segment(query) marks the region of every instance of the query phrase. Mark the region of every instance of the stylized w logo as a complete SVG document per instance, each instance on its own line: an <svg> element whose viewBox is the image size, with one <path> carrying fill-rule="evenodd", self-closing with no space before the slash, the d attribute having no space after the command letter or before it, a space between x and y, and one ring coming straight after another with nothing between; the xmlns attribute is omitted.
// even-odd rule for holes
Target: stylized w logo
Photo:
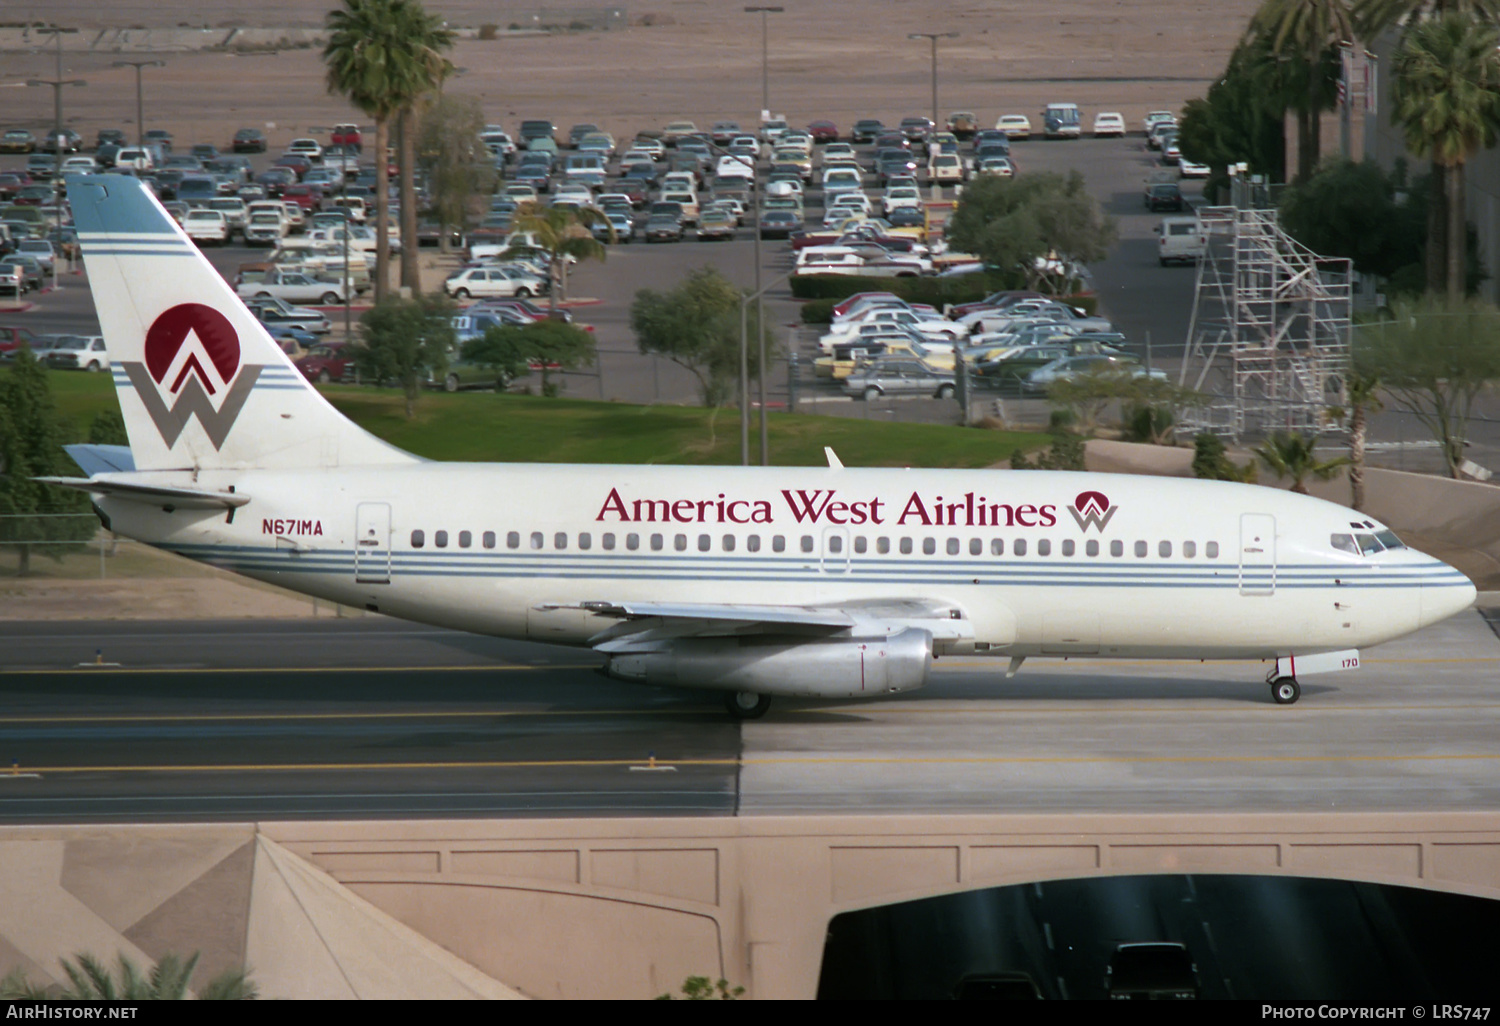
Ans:
<svg viewBox="0 0 1500 1026"><path fill-rule="evenodd" d="M252 390L261 370L261 365L244 365L216 410L199 377L190 375L180 378L181 386L176 400L170 408L165 404L147 368L139 362L126 362L121 364L168 447L172 447L191 418L197 417L216 450L220 449Z"/></svg>
<svg viewBox="0 0 1500 1026"><path fill-rule="evenodd" d="M1103 493L1095 491L1086 491L1076 496L1074 505L1068 508L1081 530L1086 532L1091 525L1102 533L1118 507L1111 506L1108 499Z"/></svg>
<svg viewBox="0 0 1500 1026"><path fill-rule="evenodd" d="M219 311L205 304L187 303L170 307L153 321L144 340L145 363L125 362L121 364L169 448L173 446L190 418L197 417L216 450L220 449L262 370L259 365L240 365L240 342L231 322ZM168 408L159 389L164 384L177 398ZM211 397L225 390L216 409Z"/></svg>

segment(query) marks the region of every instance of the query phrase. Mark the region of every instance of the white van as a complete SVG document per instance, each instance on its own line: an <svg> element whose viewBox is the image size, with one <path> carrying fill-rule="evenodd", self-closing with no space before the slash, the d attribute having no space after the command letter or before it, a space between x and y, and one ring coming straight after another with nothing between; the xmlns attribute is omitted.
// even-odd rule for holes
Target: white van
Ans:
<svg viewBox="0 0 1500 1026"><path fill-rule="evenodd" d="M1158 237L1158 250L1159 262L1163 267L1174 261L1195 263L1206 253L1207 235L1200 221L1195 217L1167 217L1154 230Z"/></svg>

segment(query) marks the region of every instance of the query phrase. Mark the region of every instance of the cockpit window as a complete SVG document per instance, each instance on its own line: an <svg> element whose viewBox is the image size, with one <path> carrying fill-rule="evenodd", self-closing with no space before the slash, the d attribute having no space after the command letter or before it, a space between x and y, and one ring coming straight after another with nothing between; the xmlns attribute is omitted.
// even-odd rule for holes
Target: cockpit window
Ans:
<svg viewBox="0 0 1500 1026"><path fill-rule="evenodd" d="M1363 554L1371 554L1383 551L1383 547L1372 534L1356 534L1356 538L1359 544L1360 549Z"/></svg>
<svg viewBox="0 0 1500 1026"><path fill-rule="evenodd" d="M1360 554L1359 546L1356 543L1353 535L1345 534L1332 534L1330 538L1330 543L1333 549L1344 552L1356 555Z"/></svg>
<svg viewBox="0 0 1500 1026"><path fill-rule="evenodd" d="M1388 550L1402 549L1406 547L1393 532L1387 529L1378 531L1375 536L1380 543Z"/></svg>

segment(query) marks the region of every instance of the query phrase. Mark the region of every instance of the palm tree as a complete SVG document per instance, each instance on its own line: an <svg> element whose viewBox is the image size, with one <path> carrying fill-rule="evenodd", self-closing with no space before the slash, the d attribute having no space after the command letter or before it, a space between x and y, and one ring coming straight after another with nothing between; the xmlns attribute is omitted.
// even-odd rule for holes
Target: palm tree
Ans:
<svg viewBox="0 0 1500 1026"><path fill-rule="evenodd" d="M1253 451L1264 466L1279 478L1292 478L1291 492L1308 495L1307 480L1309 476L1326 481L1335 476L1340 468L1350 462L1347 456L1319 462L1314 453L1314 442L1311 437L1289 432L1278 432Z"/></svg>
<svg viewBox="0 0 1500 1026"><path fill-rule="evenodd" d="M1395 57L1393 76L1394 118L1403 125L1407 147L1416 156L1429 159L1444 175L1444 205L1446 212L1445 278L1447 298L1454 302L1464 294L1467 223L1463 189L1465 165L1476 151L1494 144L1500 123L1500 26L1475 20L1465 12L1451 11L1441 16L1425 20L1408 31Z"/></svg>
<svg viewBox="0 0 1500 1026"><path fill-rule="evenodd" d="M1325 58L1330 46L1356 37L1348 0L1266 0L1251 20L1249 35L1269 38L1278 58L1303 64L1306 77L1305 98L1298 107L1298 178L1306 178L1315 170L1320 158L1320 112L1329 102L1328 63Z"/></svg>
<svg viewBox="0 0 1500 1026"><path fill-rule="evenodd" d="M451 44L451 33L437 25L414 0L342 0L343 8L329 12L325 23L331 34L322 54L327 67L326 82L330 92L341 93L375 122L377 252L376 257L375 302L384 298L389 286L389 187L387 155L391 119L435 83L440 70L433 60L434 48ZM415 238L404 241L406 246L415 246Z"/></svg>
<svg viewBox="0 0 1500 1026"><path fill-rule="evenodd" d="M544 207L535 202L521 205L513 224L514 231L519 234L529 234L534 240L534 247L546 256L549 282L549 310L555 314L562 290L568 260L596 259L602 262L607 257L607 248L593 237L590 227L606 222L603 214L595 208L585 206L575 211L564 207ZM501 257L521 255L528 247L517 246L502 252Z"/></svg>
<svg viewBox="0 0 1500 1026"><path fill-rule="evenodd" d="M1360 38L1372 41L1398 25L1404 26L1403 35L1430 18L1452 13L1464 14L1476 20L1500 21L1500 0L1353 0L1353 15ZM1427 248L1425 264L1428 291L1437 292L1443 290L1446 273L1447 223L1446 200L1446 168L1435 163L1431 170L1427 222Z"/></svg>
<svg viewBox="0 0 1500 1026"><path fill-rule="evenodd" d="M420 92L409 97L400 114L400 145L398 156L401 220L403 243L400 281L416 295L420 292L421 286L416 244L417 226L417 207L415 187L415 139L418 129L416 104L422 93L441 89L444 81L455 69L441 53L452 48L454 36L441 18L430 15L417 3L405 4L402 34L412 42L415 58L424 71L426 84Z"/></svg>
<svg viewBox="0 0 1500 1026"><path fill-rule="evenodd" d="M1357 511L1362 510L1365 502L1364 474L1368 425L1368 414L1383 409L1383 404L1377 395L1382 383L1377 375L1351 371L1346 380L1346 408L1340 411L1340 419L1346 409L1349 420L1349 475L1351 490L1351 508Z"/></svg>
<svg viewBox="0 0 1500 1026"><path fill-rule="evenodd" d="M188 983L200 957L196 952L185 961L175 954L166 953L146 975L123 954L118 957L117 973L90 954L82 953L73 959L63 958L59 960L69 982L63 987L43 987L30 982L21 970L15 970L0 982L0 1000L63 1000L100 1001L183 1000L189 996ZM196 996L201 1000L255 1000L259 990L243 969L229 969L205 983Z"/></svg>

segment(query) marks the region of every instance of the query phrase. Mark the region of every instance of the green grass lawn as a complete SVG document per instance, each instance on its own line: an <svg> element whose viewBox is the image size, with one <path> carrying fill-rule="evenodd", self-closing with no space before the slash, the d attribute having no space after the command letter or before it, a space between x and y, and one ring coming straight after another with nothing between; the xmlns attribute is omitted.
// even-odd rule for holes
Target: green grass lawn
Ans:
<svg viewBox="0 0 1500 1026"><path fill-rule="evenodd" d="M740 451L738 415L736 409L706 410L698 407L652 406L486 393L424 393L412 421L404 418L404 401L397 390L333 385L322 390L338 409L371 432L404 449L431 459L456 461L738 464ZM768 423L772 460L776 465L824 465L823 446L831 446L846 465L856 466L985 467L1007 460L1014 451L1045 446L1051 439L1042 434L772 413ZM86 437L88 424L98 411L116 407L112 383L108 374L53 372L48 375L59 410L78 425L78 437ZM751 457L758 455L757 426L752 422Z"/></svg>

